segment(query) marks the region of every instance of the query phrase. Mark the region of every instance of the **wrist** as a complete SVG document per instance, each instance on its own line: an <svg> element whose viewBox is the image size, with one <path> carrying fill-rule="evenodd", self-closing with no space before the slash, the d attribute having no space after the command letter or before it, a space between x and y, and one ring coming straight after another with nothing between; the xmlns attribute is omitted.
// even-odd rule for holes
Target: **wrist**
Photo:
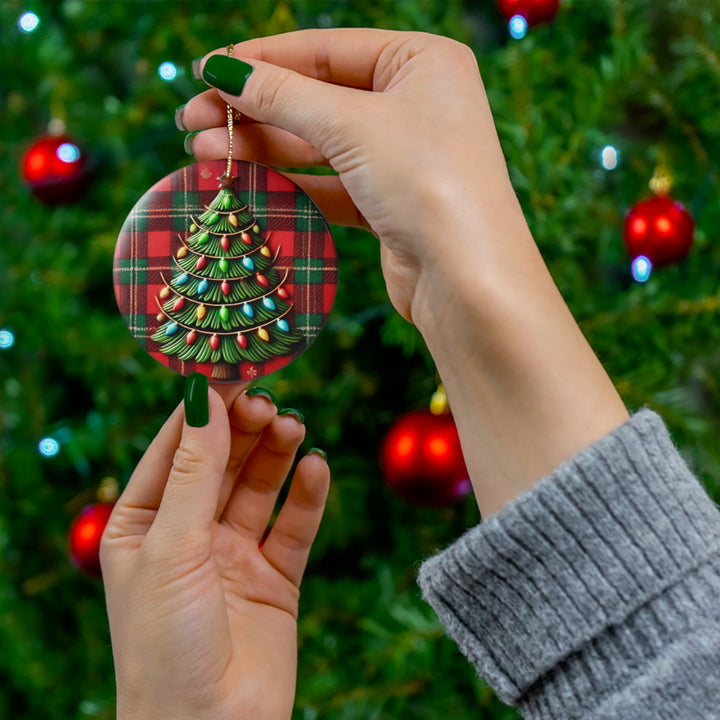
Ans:
<svg viewBox="0 0 720 720"><path fill-rule="evenodd" d="M464 330L470 320L491 326L500 315L500 304L505 293L513 293L512 285L522 286L542 280L551 280L512 188L508 187L485 198L479 211L469 211L478 201L468 199L460 209L457 198L440 198L433 214L436 220L431 224L426 244L429 249L419 271L411 305L412 320L429 343L436 339L441 342L452 337L466 337Z"/></svg>
<svg viewBox="0 0 720 720"><path fill-rule="evenodd" d="M580 330L549 273L522 216L513 213L510 202L495 217L475 219L475 231L467 225L452 230L474 239L474 244L463 242L436 257L419 275L412 306L413 319L428 345L444 384L459 431L466 462L483 517L491 514L576 454L624 422L629 416L615 388Z"/></svg>

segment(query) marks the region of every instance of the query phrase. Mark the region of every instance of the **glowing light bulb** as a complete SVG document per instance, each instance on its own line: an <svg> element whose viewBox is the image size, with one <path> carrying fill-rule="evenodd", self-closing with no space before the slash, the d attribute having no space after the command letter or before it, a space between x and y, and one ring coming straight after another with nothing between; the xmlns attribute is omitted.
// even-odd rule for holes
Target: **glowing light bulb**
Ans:
<svg viewBox="0 0 720 720"><path fill-rule="evenodd" d="M635 281L640 282L646 282L650 277L652 270L652 263L646 256L640 255L633 260L632 267L632 274Z"/></svg>
<svg viewBox="0 0 720 720"><path fill-rule="evenodd" d="M40 21L39 17L33 12L27 12L20 16L18 23L20 30L26 33L31 33L38 28Z"/></svg>
<svg viewBox="0 0 720 720"><path fill-rule="evenodd" d="M50 437L46 437L41 440L38 446L39 452L46 457L54 457L60 452L60 445L58 441Z"/></svg>
<svg viewBox="0 0 720 720"><path fill-rule="evenodd" d="M601 165L606 170L612 170L618 167L619 161L619 153L617 149L611 145L607 145L602 150L600 156Z"/></svg>
<svg viewBox="0 0 720 720"><path fill-rule="evenodd" d="M631 231L635 237L639 237L643 236L647 230L647 223L645 219L640 217L637 217L632 221L631 226Z"/></svg>
<svg viewBox="0 0 720 720"><path fill-rule="evenodd" d="M445 439L438 437L433 437L428 444L428 450L430 454L438 458L444 457L449 451L449 446Z"/></svg>
<svg viewBox="0 0 720 720"><path fill-rule="evenodd" d="M527 33L528 25L526 18L518 14L511 18L508 25L510 34L514 39L523 39Z"/></svg>
<svg viewBox="0 0 720 720"><path fill-rule="evenodd" d="M174 80L177 76L177 68L174 63L167 61L161 64L158 69L158 73L162 79L166 81L170 81Z"/></svg>
<svg viewBox="0 0 720 720"><path fill-rule="evenodd" d="M91 541L103 533L103 528L96 522L88 522L88 523L80 527L78 531L78 540L86 542Z"/></svg>
<svg viewBox="0 0 720 720"><path fill-rule="evenodd" d="M56 149L56 155L61 162L70 163L76 162L79 159L81 154L79 148L75 145L71 143L63 143Z"/></svg>
<svg viewBox="0 0 720 720"><path fill-rule="evenodd" d="M11 331L3 328L0 332L0 350L5 350L10 348L14 345L15 341L15 336Z"/></svg>
<svg viewBox="0 0 720 720"><path fill-rule="evenodd" d="M395 450L396 448L396 455L401 458L409 456L415 445L413 437L409 435L404 435L397 439Z"/></svg>

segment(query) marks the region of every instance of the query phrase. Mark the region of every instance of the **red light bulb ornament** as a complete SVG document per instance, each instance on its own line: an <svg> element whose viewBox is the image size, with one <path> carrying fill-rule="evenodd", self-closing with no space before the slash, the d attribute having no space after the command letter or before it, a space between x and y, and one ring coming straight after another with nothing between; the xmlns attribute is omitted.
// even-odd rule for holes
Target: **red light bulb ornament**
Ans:
<svg viewBox="0 0 720 720"><path fill-rule="evenodd" d="M49 134L38 139L30 147L23 158L22 167L23 178L35 197L47 205L68 204L78 199L84 191L88 180L88 163L86 157L75 140L64 134Z"/></svg>
<svg viewBox="0 0 720 720"><path fill-rule="evenodd" d="M637 281L646 281L653 267L661 267L680 262L686 258L692 245L695 221L682 204L669 196L672 180L666 166L661 161L649 185L653 195L636 203L627 214L624 224L624 241L629 254L633 260L633 275Z"/></svg>
<svg viewBox="0 0 720 720"><path fill-rule="evenodd" d="M99 553L101 539L118 495L117 481L113 478L107 478L102 481L98 494L99 502L85 506L72 523L69 533L69 554L73 564L90 575L100 576L101 572Z"/></svg>
<svg viewBox="0 0 720 720"><path fill-rule="evenodd" d="M381 448L381 465L386 483L395 494L413 504L430 507L447 506L459 500L470 492L471 486L464 460L456 427L449 412L437 407L437 392L430 410L413 411L400 418L387 433Z"/></svg>

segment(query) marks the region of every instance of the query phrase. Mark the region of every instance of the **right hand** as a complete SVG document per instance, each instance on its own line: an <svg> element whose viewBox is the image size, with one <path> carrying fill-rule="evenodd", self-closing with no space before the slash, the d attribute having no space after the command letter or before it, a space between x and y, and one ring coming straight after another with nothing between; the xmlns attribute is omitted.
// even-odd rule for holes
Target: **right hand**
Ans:
<svg viewBox="0 0 720 720"><path fill-rule="evenodd" d="M442 290L459 264L488 265L483 255L498 249L483 247L483 237L491 236L500 216L507 224L511 215L525 225L510 180L475 57L469 47L441 36L368 29L306 30L243 42L234 46L234 54L254 67L239 97L212 89L188 101L181 117L187 130L206 130L193 138L192 151L198 160L222 159L227 155L226 102L251 119L236 126L235 156L272 166L295 167L330 165L338 176L290 175L318 205L331 223L368 227L381 240L382 266L390 298L402 316L415 321L438 285ZM239 75L248 68L237 63Z"/></svg>

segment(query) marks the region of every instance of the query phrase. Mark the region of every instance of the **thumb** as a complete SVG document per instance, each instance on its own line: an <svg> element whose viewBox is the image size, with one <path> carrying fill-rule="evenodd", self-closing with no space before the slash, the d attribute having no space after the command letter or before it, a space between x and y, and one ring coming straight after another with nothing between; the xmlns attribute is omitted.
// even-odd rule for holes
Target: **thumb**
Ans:
<svg viewBox="0 0 720 720"><path fill-rule="evenodd" d="M221 54L212 54L206 60L200 73L203 80L218 90L223 100L244 114L259 122L264 122L283 129L307 141L327 156L322 144L334 136L338 125L346 116L348 107L356 106L362 91L325 82L303 75L289 69L254 59L249 62Z"/></svg>
<svg viewBox="0 0 720 720"><path fill-rule="evenodd" d="M154 524L156 529L175 536L195 530L202 530L209 527L215 515L223 476L228 462L230 450L230 427L224 400L215 391L209 389L207 376L194 372L189 377L186 387L184 405L185 415L180 442L175 454Z"/></svg>

